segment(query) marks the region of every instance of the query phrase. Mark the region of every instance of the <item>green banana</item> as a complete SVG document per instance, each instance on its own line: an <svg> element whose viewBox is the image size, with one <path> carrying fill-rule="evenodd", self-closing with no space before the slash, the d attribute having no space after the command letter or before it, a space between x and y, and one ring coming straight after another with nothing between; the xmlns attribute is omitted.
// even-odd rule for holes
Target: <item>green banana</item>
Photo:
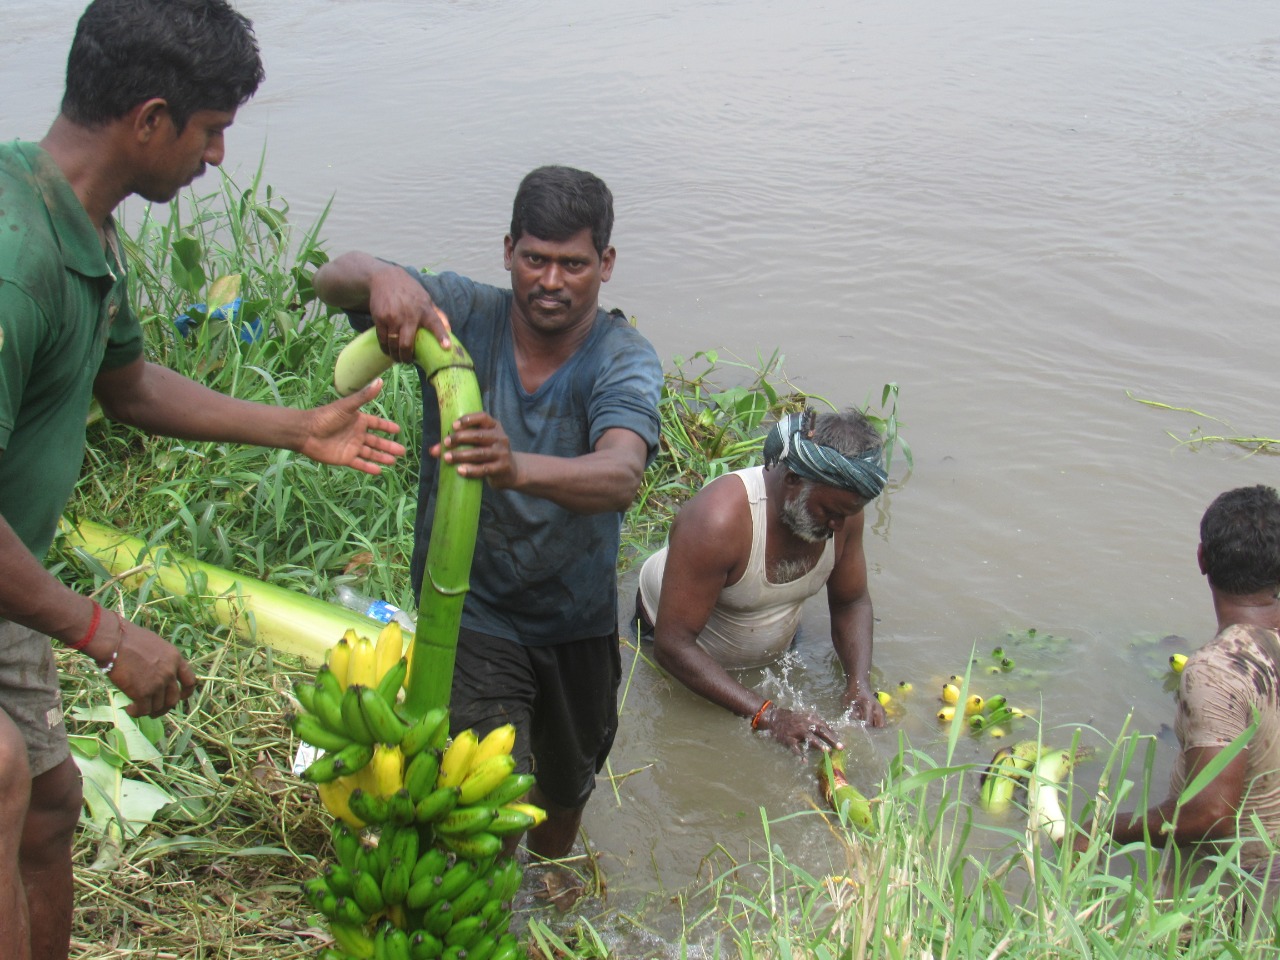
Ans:
<svg viewBox="0 0 1280 960"><path fill-rule="evenodd" d="M363 721L370 732L375 742L394 746L400 744L406 729L405 725L394 712L390 704L378 693L377 689L368 687L348 688L359 689L358 700Z"/></svg>
<svg viewBox="0 0 1280 960"><path fill-rule="evenodd" d="M425 749L414 754L407 764L404 775L404 783L414 801L421 800L434 790L439 767L439 756L434 750ZM401 741L401 748L404 753L404 741Z"/></svg>
<svg viewBox="0 0 1280 960"><path fill-rule="evenodd" d="M362 928L362 924L349 924L337 922L330 924L330 933L341 950L358 960L373 960L374 954L374 945L373 940Z"/></svg>
<svg viewBox="0 0 1280 960"><path fill-rule="evenodd" d="M394 707L408 671L408 661L406 657L402 657L388 669L378 681L375 688L378 695L390 707Z"/></svg>
<svg viewBox="0 0 1280 960"><path fill-rule="evenodd" d="M302 778L312 783L326 783L338 777L356 773L370 762L373 755L373 747L358 743L353 743L335 753L327 753L314 760L302 773Z"/></svg>
<svg viewBox="0 0 1280 960"><path fill-rule="evenodd" d="M496 950L497 942L493 935L487 932L465 949L465 960L488 960Z"/></svg>
<svg viewBox="0 0 1280 960"><path fill-rule="evenodd" d="M410 938L409 944L411 960L435 960L443 954L443 943L437 936L426 930L417 930Z"/></svg>
<svg viewBox="0 0 1280 960"><path fill-rule="evenodd" d="M508 807L498 808L495 815L486 828L490 832L500 836L522 833L535 826L536 822L534 817L522 811Z"/></svg>
<svg viewBox="0 0 1280 960"><path fill-rule="evenodd" d="M869 800L849 782L845 773L845 759L843 750L830 750L822 754L818 771L818 778L823 795L833 810L847 818L849 822L869 830L874 824Z"/></svg>
<svg viewBox="0 0 1280 960"><path fill-rule="evenodd" d="M371 915L381 912L386 906L379 881L371 873L364 871L353 871L353 879L352 898L366 914Z"/></svg>
<svg viewBox="0 0 1280 960"><path fill-rule="evenodd" d="M443 835L469 835L485 829L493 820L496 814L496 809L475 805L477 806L459 806L435 822L436 833Z"/></svg>
<svg viewBox="0 0 1280 960"><path fill-rule="evenodd" d="M536 782L536 776L530 773L514 773L509 776L497 787L480 801L484 806L499 807L518 799L526 794Z"/></svg>
<svg viewBox="0 0 1280 960"><path fill-rule="evenodd" d="M323 876L329 887L335 894L350 895L354 885L354 879L352 871L341 864L329 863L322 870Z"/></svg>
<svg viewBox="0 0 1280 960"><path fill-rule="evenodd" d="M331 919L337 923L350 924L356 926L362 926L368 922L369 915L353 897L340 897L337 900L335 913Z"/></svg>
<svg viewBox="0 0 1280 960"><path fill-rule="evenodd" d="M481 876L470 883L453 901L454 912L460 917L469 917L477 912L490 896L493 890L493 884L488 876ZM446 936L446 943L450 942Z"/></svg>
<svg viewBox="0 0 1280 960"><path fill-rule="evenodd" d="M344 822L339 820L334 823L331 829L331 841L338 863L350 870L355 864L356 856L361 844L358 832Z"/></svg>
<svg viewBox="0 0 1280 960"><path fill-rule="evenodd" d="M443 874L448 867L447 853L443 849L433 846L422 853L413 868L411 876L411 884L415 885L421 880Z"/></svg>
<svg viewBox="0 0 1280 960"><path fill-rule="evenodd" d="M412 960L409 937L406 932L391 924L385 935L384 951L385 960Z"/></svg>
<svg viewBox="0 0 1280 960"><path fill-rule="evenodd" d="M495 867L492 876L494 883L494 900L504 903L511 901L519 890L523 877L523 870L519 862L513 856L503 861Z"/></svg>
<svg viewBox="0 0 1280 960"><path fill-rule="evenodd" d="M459 786L460 792L458 801L462 804L474 804L496 789L514 772L517 760L508 753L500 753L490 757L471 767Z"/></svg>
<svg viewBox="0 0 1280 960"><path fill-rule="evenodd" d="M300 888L306 901L315 909L323 912L323 907L326 897L333 895L333 891L324 878L314 877L300 884Z"/></svg>
<svg viewBox="0 0 1280 960"><path fill-rule="evenodd" d="M987 812L1000 813L1007 809L1011 801L1016 786L1036 759L1039 752L1039 743L1034 740L1023 740L1009 748L998 750L980 778L979 794L980 804Z"/></svg>
<svg viewBox="0 0 1280 960"><path fill-rule="evenodd" d="M442 937L451 927L455 918L451 901L442 899L433 903L424 911L422 921L425 929L437 937Z"/></svg>
<svg viewBox="0 0 1280 960"><path fill-rule="evenodd" d="M440 787L419 801L415 807L415 822L420 823L434 823L453 810L457 804L458 796L458 787Z"/></svg>
<svg viewBox="0 0 1280 960"><path fill-rule="evenodd" d="M413 826L401 825L388 840L385 829L381 842L388 842L390 855L393 859L399 856L409 867L411 872L418 862L421 845L421 839L417 828Z"/></svg>
<svg viewBox="0 0 1280 960"><path fill-rule="evenodd" d="M408 725L400 747L407 757L411 757L430 745L439 745L434 742L440 738L440 730L444 731L443 736L447 737L448 723L448 710L443 707L436 707Z"/></svg>
<svg viewBox="0 0 1280 960"><path fill-rule="evenodd" d="M523 956L519 942L512 934L507 933L498 939L497 946L494 952L490 955L489 960L516 960Z"/></svg>
<svg viewBox="0 0 1280 960"><path fill-rule="evenodd" d="M379 825L386 823L388 816L388 800L378 797L360 788L355 788L348 798L348 804L352 812L361 820L368 824Z"/></svg>
<svg viewBox="0 0 1280 960"><path fill-rule="evenodd" d="M336 734L349 737L342 714L341 707L343 692L332 672L327 666L322 666L317 673L316 690L312 697L313 712L327 729ZM321 678L327 682L320 682Z"/></svg>
<svg viewBox="0 0 1280 960"><path fill-rule="evenodd" d="M381 881L381 892L384 903L388 906L392 906L404 903L409 889L413 862L404 860L398 856L392 855Z"/></svg>
<svg viewBox="0 0 1280 960"><path fill-rule="evenodd" d="M314 695L317 688L314 681L305 681L300 683L296 683L293 688L295 697L301 706L308 712L314 713Z"/></svg>
<svg viewBox="0 0 1280 960"><path fill-rule="evenodd" d="M455 921L443 937L446 948L456 946L465 948L480 938L484 932L483 921L480 917L472 915L466 915ZM454 911L458 913L456 905Z"/></svg>
<svg viewBox="0 0 1280 960"><path fill-rule="evenodd" d="M478 862L495 857L502 851L503 843L501 838L485 830L467 835L443 835L438 838L440 843L448 849L462 857Z"/></svg>
<svg viewBox="0 0 1280 960"><path fill-rule="evenodd" d="M408 789L403 786L387 799L388 811L388 821L399 826L407 826L414 823L415 817L415 805Z"/></svg>
<svg viewBox="0 0 1280 960"><path fill-rule="evenodd" d="M378 741L368 724L360 704L361 693L365 688L359 684L351 684L346 689L341 700L341 712L347 734L351 739L360 743L372 745Z"/></svg>
<svg viewBox="0 0 1280 960"><path fill-rule="evenodd" d="M476 863L466 860L459 860L441 876L441 881L437 888L434 900L442 899L452 901L457 897L474 881L480 876L481 872Z"/></svg>
<svg viewBox="0 0 1280 960"><path fill-rule="evenodd" d="M337 752L354 742L349 737L333 732L327 728L317 715L310 713L294 713L287 715L286 720L295 735L301 740L326 752Z"/></svg>

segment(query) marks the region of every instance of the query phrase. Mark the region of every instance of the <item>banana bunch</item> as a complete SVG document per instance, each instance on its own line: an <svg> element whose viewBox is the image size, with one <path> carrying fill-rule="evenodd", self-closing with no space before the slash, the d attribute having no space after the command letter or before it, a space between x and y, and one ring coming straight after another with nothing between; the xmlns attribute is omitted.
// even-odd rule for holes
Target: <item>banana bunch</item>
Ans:
<svg viewBox="0 0 1280 960"><path fill-rule="evenodd" d="M321 952L321 960L511 960L526 956L518 940L510 933L511 901L520 887L523 869L515 858L474 860L452 857L439 847L420 848L422 833L418 827L385 825L373 843L339 819L330 832L336 860L326 865L322 874L301 884L307 902L327 919L335 945Z"/></svg>
<svg viewBox="0 0 1280 960"><path fill-rule="evenodd" d="M980 776L979 785L980 804L984 810L994 813L1004 812L1010 805L1016 788L1039 757L1040 745L1037 740L1023 740L1010 747L1002 747L996 752L987 768Z"/></svg>
<svg viewBox="0 0 1280 960"><path fill-rule="evenodd" d="M831 808L854 824L864 829L871 829L874 823L868 798L848 782L845 767L845 757L843 749L822 752L817 774L822 795Z"/></svg>
<svg viewBox="0 0 1280 960"><path fill-rule="evenodd" d="M953 676L943 685L941 695L944 705L937 713L938 721L950 724L961 709L971 733L985 733L998 738L1006 735L1006 726L1011 720L1026 716L1024 711L1009 704L1003 694L985 698L977 694L970 694L960 704L962 677Z"/></svg>
<svg viewBox="0 0 1280 960"><path fill-rule="evenodd" d="M544 822L545 810L521 801L535 781L533 775L515 773L515 727L507 724L480 738L470 729L449 740L449 711L441 706L415 719L404 719L398 706L408 669L400 626L391 622L375 642L349 634L337 643L313 681L295 689L303 710L289 719L298 737L325 751L301 775L317 786L325 806L336 818L331 834L336 860L301 886L307 901L328 920L336 944L323 955L324 960L507 960L525 955L518 941L508 933L511 902L522 880L522 868L514 858L501 858L505 839Z"/></svg>
<svg viewBox="0 0 1280 960"><path fill-rule="evenodd" d="M1062 809L1058 786L1076 764L1090 755L1091 751L1085 748L1069 749L1044 747L1034 740L1024 740L1009 748L1003 748L996 753L980 781L980 803L987 812L1000 813L1007 809L1019 784L1025 782L1027 811L1030 825L1055 843L1061 843L1065 836L1066 818Z"/></svg>

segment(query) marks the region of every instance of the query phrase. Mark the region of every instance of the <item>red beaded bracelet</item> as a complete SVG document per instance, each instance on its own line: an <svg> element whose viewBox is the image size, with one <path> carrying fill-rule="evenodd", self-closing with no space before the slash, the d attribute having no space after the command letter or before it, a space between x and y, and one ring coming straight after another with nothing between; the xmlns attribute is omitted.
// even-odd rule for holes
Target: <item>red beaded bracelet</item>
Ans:
<svg viewBox="0 0 1280 960"><path fill-rule="evenodd" d="M91 643L95 636L101 621L102 607L95 601L91 601L93 605L93 610L89 626L83 638L74 644L69 644L70 649L81 651Z"/></svg>
<svg viewBox="0 0 1280 960"><path fill-rule="evenodd" d="M751 729L756 730L763 715L767 708L771 706L773 702L771 699L766 699L754 716L751 722Z"/></svg>

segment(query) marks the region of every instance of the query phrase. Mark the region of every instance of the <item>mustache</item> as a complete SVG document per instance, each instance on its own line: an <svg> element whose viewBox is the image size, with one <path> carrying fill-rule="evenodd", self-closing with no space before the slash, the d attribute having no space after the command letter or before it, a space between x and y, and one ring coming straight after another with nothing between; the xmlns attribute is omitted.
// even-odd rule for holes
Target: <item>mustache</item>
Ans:
<svg viewBox="0 0 1280 960"><path fill-rule="evenodd" d="M528 296L528 302L532 304L536 300L546 298L554 299L557 303L567 306L570 302L570 298L550 293L541 287L533 289Z"/></svg>

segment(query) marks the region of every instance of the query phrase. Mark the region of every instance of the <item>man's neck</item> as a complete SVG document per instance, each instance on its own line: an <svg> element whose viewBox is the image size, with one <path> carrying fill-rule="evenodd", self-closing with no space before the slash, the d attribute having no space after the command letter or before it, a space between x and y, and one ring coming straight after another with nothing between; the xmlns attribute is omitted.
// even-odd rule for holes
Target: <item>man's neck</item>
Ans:
<svg viewBox="0 0 1280 960"><path fill-rule="evenodd" d="M97 128L88 128L75 124L60 113L40 144L61 170L95 226L102 232L112 212L129 193L116 171L110 125Z"/></svg>
<svg viewBox="0 0 1280 960"><path fill-rule="evenodd" d="M1231 625L1252 625L1280 631L1280 599L1265 591L1256 594L1244 595L1225 594L1213 589L1213 600L1219 631Z"/></svg>

